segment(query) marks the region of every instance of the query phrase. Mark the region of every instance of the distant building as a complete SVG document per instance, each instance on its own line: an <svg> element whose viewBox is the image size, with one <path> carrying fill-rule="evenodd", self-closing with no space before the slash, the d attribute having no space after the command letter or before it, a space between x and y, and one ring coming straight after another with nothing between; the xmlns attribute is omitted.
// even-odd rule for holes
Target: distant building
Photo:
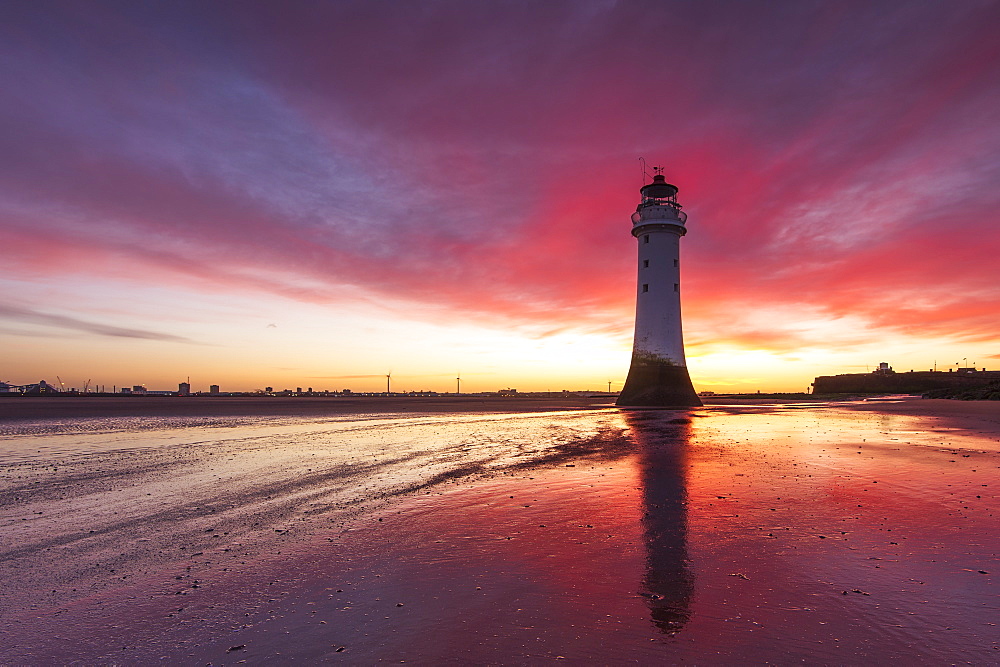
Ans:
<svg viewBox="0 0 1000 667"><path fill-rule="evenodd" d="M190 395L191 390L191 384L187 382L183 382L178 384L178 394L184 396Z"/></svg>
<svg viewBox="0 0 1000 667"><path fill-rule="evenodd" d="M213 395L218 395L220 392L220 386L216 384L212 384L209 389L209 393Z"/></svg>
<svg viewBox="0 0 1000 667"><path fill-rule="evenodd" d="M950 367L948 372L928 370L897 373L888 364L883 362L878 369L869 373L848 374L816 377L813 383L813 394L858 393L921 393L938 389L974 389L1000 380L1000 372L971 368L960 368L956 373Z"/></svg>
<svg viewBox="0 0 1000 667"><path fill-rule="evenodd" d="M23 393L30 395L46 395L59 393L58 389L44 380L40 380L38 383L25 385L20 388Z"/></svg>
<svg viewBox="0 0 1000 667"><path fill-rule="evenodd" d="M138 394L145 395L148 391L147 387L140 385L134 385L131 389L130 393L134 394Z"/></svg>
<svg viewBox="0 0 1000 667"><path fill-rule="evenodd" d="M513 396L518 394L517 389L513 388L508 388L506 389L502 389L498 391L498 395L503 396Z"/></svg>

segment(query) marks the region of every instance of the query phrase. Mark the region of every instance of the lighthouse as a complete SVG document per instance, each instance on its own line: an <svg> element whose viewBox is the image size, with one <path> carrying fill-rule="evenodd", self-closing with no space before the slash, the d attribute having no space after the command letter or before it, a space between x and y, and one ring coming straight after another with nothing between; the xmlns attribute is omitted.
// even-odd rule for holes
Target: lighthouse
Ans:
<svg viewBox="0 0 1000 667"><path fill-rule="evenodd" d="M686 365L681 324L679 242L685 234L687 217L677 199L678 188L666 182L661 169L657 168L652 182L640 188L641 200L632 218L632 233L638 243L636 311L633 351L629 373L616 405L627 407L684 407L701 406L702 402L694 390Z"/></svg>

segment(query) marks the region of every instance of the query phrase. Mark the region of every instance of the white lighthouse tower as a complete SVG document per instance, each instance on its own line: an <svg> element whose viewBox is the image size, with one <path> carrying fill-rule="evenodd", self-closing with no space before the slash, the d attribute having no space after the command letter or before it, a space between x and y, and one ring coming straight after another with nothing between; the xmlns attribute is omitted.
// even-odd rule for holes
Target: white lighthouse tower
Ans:
<svg viewBox="0 0 1000 667"><path fill-rule="evenodd" d="M686 232L685 224L687 217L676 200L678 188L666 182L659 167L652 181L641 188L641 200L632 218L632 234L638 241L638 270L634 343L630 369L625 384L617 402L618 406L677 407L701 406L702 402L694 390L686 365L681 324L679 240Z"/></svg>

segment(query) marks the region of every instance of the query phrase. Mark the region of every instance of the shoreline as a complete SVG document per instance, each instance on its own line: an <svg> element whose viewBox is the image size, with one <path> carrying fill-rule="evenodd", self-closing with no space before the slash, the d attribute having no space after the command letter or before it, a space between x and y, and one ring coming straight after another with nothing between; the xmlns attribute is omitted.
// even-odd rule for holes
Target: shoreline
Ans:
<svg viewBox="0 0 1000 667"><path fill-rule="evenodd" d="M614 396L582 396L572 394L552 397L444 396L433 397L413 396L289 397L128 396L0 397L0 421L51 418L216 416L221 417L257 416L312 416L366 414L514 413L573 410L599 408L615 408ZM802 406L828 405L860 410L919 415L1000 416L1000 401L980 400L933 399L905 396L798 399L712 396L704 398L704 409L733 407ZM696 410L700 408L623 408L619 410Z"/></svg>
<svg viewBox="0 0 1000 667"><path fill-rule="evenodd" d="M185 416L313 416L382 413L468 413L485 412L508 413L586 409L594 407L613 407L613 399L606 397L589 398L574 396L560 397L503 397L463 396L441 397L237 397L173 396L9 397L0 398L0 420L57 418Z"/></svg>

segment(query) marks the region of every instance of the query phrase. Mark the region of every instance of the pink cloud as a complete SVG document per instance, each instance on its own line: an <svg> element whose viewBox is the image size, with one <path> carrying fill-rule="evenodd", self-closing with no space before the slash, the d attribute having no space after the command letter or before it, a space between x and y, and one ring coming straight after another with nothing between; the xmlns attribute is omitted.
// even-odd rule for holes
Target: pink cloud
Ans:
<svg viewBox="0 0 1000 667"><path fill-rule="evenodd" d="M683 244L686 318L720 322L731 309L808 304L833 318L856 314L884 328L990 339L998 303L996 251L1000 87L996 83L996 7L898 6L788 6L535 3L493 6L350 3L281 6L246 3L176 10L105 6L91 14L69 8L53 17L22 8L0 50L14 95L0 106L0 142L10 161L0 174L0 255L11 270L27 277L41 266L71 275L104 270L120 278L156 273L181 284L212 290L259 290L317 303L390 296L433 314L459 309L484 320L519 323L544 331L578 328L627 334L632 306L633 243L627 219L638 198L638 155L664 164L692 218ZM787 331L715 332L757 346L789 344Z"/></svg>

